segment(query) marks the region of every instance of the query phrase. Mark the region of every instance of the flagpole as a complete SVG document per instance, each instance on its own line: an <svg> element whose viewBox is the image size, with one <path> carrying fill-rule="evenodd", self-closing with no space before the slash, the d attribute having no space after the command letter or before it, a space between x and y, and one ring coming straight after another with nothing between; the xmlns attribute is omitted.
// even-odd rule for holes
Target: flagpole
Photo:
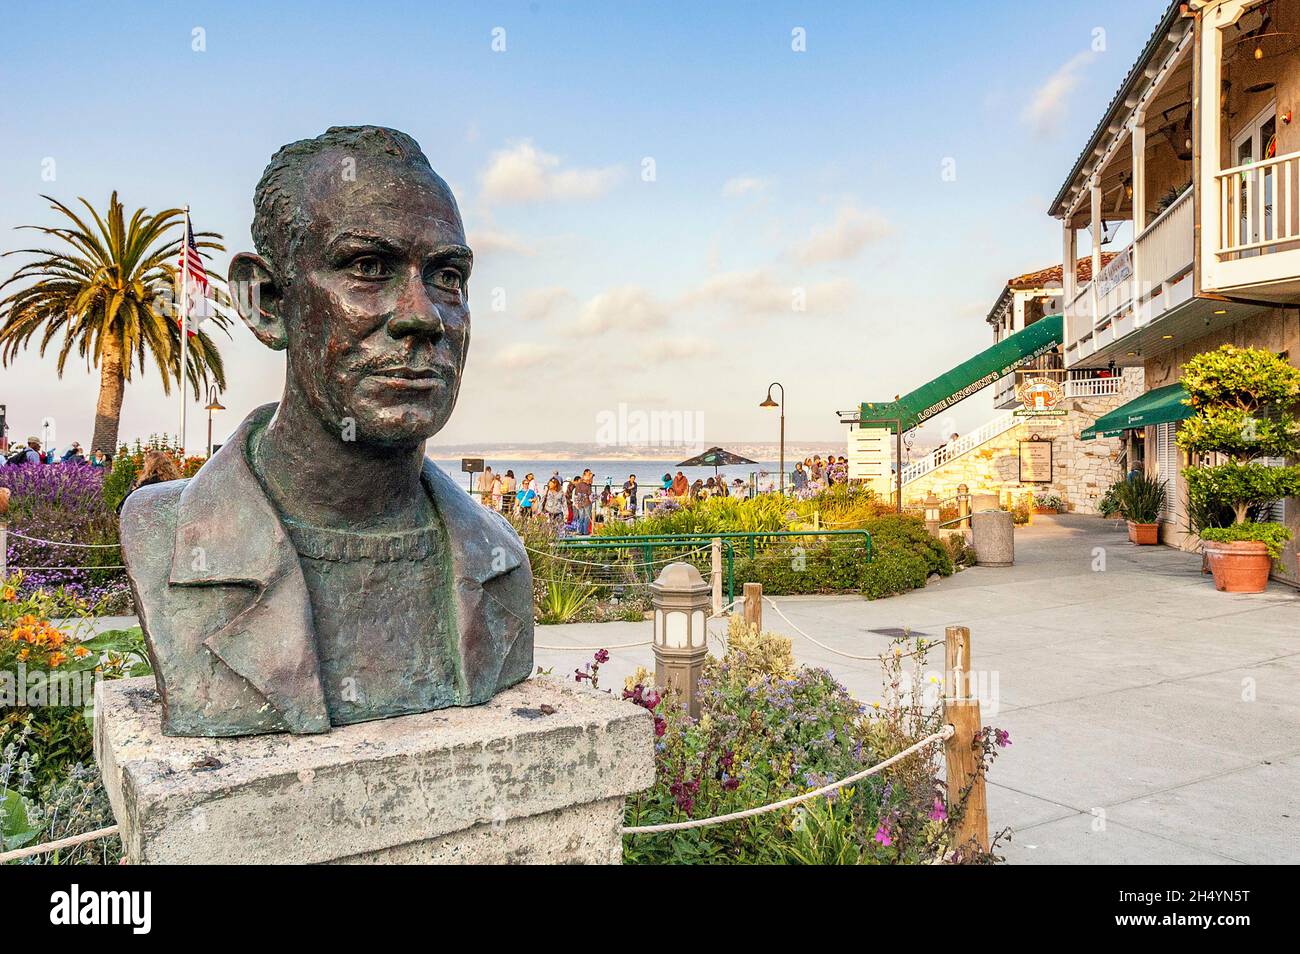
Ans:
<svg viewBox="0 0 1300 954"><path fill-rule="evenodd" d="M189 321L188 292L188 254L190 227L190 209L187 203L184 212L184 221L182 239L180 315L181 349L178 387L180 404L179 427L179 440L183 455L186 441L186 419L187 405L185 389L185 381L188 351L188 325Z"/></svg>

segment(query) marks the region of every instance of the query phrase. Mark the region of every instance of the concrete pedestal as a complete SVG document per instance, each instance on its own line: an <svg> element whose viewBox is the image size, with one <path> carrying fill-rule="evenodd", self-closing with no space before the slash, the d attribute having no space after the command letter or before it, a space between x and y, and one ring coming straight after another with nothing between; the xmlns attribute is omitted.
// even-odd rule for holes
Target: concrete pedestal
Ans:
<svg viewBox="0 0 1300 954"><path fill-rule="evenodd" d="M975 551L977 565L998 567L1011 566L1014 562L1014 526L1012 516L1009 512L998 510L985 510L973 513L971 519L971 528L972 546Z"/></svg>
<svg viewBox="0 0 1300 954"><path fill-rule="evenodd" d="M608 694L542 677L525 681L478 707L452 709L343 727L315 736L272 735L225 739L167 737L161 733L159 701L152 677L98 683L95 696L95 749L129 863L619 863L624 798L653 784L653 723L649 712Z"/></svg>

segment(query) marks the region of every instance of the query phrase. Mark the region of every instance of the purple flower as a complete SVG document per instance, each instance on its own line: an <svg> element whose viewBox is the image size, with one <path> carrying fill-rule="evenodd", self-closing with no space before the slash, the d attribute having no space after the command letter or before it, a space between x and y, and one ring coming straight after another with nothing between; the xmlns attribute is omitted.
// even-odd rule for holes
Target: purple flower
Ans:
<svg viewBox="0 0 1300 954"><path fill-rule="evenodd" d="M936 796L932 808L928 814L928 818L932 821L946 821L949 817L942 799Z"/></svg>
<svg viewBox="0 0 1300 954"><path fill-rule="evenodd" d="M608 650L603 648L596 651L594 655L595 662L599 664L607 663L610 657Z"/></svg>
<svg viewBox="0 0 1300 954"><path fill-rule="evenodd" d="M883 846L888 847L893 844L893 838L890 829L889 822L886 820L880 824L875 833L874 840Z"/></svg>
<svg viewBox="0 0 1300 954"><path fill-rule="evenodd" d="M1008 731L1000 729L994 729L995 739L995 744L999 747L1004 747L1009 746L1012 744L1010 740Z"/></svg>

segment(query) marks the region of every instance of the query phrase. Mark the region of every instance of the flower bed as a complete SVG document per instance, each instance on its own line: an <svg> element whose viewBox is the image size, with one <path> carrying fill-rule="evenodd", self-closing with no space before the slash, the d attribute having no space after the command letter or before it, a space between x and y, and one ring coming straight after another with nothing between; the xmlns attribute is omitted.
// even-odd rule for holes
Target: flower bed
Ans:
<svg viewBox="0 0 1300 954"><path fill-rule="evenodd" d="M710 817L768 804L815 789L888 759L940 728L942 715L925 691L923 647L906 673L901 652L884 656L886 698L874 705L859 704L826 670L795 665L788 638L748 630L742 618L733 617L725 656L709 660L701 685L701 719L697 722L652 686L650 674L642 671L629 679L622 696L655 713L656 781L652 790L629 799L624 824L635 827ZM631 834L624 837L624 860L629 863L889 864L946 861L987 862L999 859L972 846L954 844L954 834L969 792L948 793L939 775L942 747L936 745L856 784L792 808L707 827L652 834ZM980 736L984 767L991 764L999 748L1011 744L1006 732L989 728Z"/></svg>
<svg viewBox="0 0 1300 954"><path fill-rule="evenodd" d="M19 593L29 594L41 589L66 588L69 593L89 601L104 613L129 612L130 596L125 571L117 569L123 562L118 544L118 522L116 513L105 503L103 495L104 471L86 464L28 464L0 468L0 485L11 490L7 559L10 570L24 569ZM75 543L79 546L63 546L59 543Z"/></svg>

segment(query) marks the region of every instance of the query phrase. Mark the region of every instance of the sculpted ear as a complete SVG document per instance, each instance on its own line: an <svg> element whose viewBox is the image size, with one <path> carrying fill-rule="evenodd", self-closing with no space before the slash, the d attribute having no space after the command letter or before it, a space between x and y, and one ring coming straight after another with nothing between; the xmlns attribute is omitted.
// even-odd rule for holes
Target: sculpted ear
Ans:
<svg viewBox="0 0 1300 954"><path fill-rule="evenodd" d="M229 285L236 308L244 322L261 342L274 350L284 350L288 343L281 309L282 303L281 292L267 263L258 255L246 252L237 254L231 261L229 273Z"/></svg>

